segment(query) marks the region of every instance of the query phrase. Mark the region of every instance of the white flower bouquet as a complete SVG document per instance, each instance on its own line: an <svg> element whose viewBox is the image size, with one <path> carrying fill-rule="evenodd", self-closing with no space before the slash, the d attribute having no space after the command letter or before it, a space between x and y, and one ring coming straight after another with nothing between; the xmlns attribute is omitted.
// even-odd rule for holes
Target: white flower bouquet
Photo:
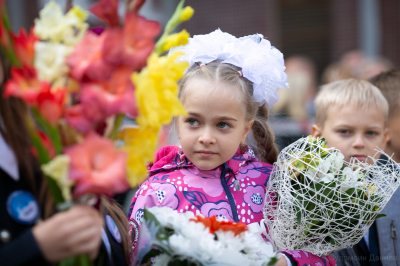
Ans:
<svg viewBox="0 0 400 266"><path fill-rule="evenodd" d="M326 255L338 250L349 247L359 242L369 227L375 220L386 215L380 213L400 184L400 167L390 158L386 161L369 157L373 164L364 163L354 159L349 163L344 161L344 156L336 149L328 149L325 140L307 137L299 140L282 150L276 162L268 184L264 209L264 222L267 228L267 237L277 250L295 250L300 249L321 256ZM377 154L384 153L379 150Z"/></svg>
<svg viewBox="0 0 400 266"><path fill-rule="evenodd" d="M196 218L192 212L180 213L167 207L154 207L144 210L144 216L145 222L141 225L139 242L135 259L134 265L151 264L155 266L168 265L197 265L274 265L276 260L272 245L264 240L260 234L253 233L249 231L247 226L243 224L217 220L216 217L206 218L198 215Z"/></svg>

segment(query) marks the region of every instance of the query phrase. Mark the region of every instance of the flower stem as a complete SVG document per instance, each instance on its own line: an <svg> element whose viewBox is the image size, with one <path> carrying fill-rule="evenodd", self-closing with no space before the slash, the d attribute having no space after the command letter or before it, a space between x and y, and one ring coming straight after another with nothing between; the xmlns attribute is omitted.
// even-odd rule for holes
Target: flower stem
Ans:
<svg viewBox="0 0 400 266"><path fill-rule="evenodd" d="M117 136L118 132L118 130L123 120L124 116L123 114L118 114L116 118L115 124L111 134L110 137L111 140L115 140Z"/></svg>

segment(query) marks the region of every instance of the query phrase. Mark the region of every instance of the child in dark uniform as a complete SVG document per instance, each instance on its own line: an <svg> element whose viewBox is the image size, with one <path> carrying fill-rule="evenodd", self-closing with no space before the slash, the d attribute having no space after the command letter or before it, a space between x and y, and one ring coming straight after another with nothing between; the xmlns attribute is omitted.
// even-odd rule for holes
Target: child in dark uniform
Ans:
<svg viewBox="0 0 400 266"><path fill-rule="evenodd" d="M128 226L126 218L122 211L107 199L102 199L101 213L90 206L77 205L64 212L58 213L50 217L54 212L52 201L36 160L30 152L31 145L28 130L25 124L27 109L22 100L11 97L6 99L2 97L4 90L4 85L10 74L10 64L0 52L0 211L0 265L50 265L63 259L81 254L87 254L91 260L96 260L100 252L107 254L103 265L127 265L129 261L129 249ZM114 224L117 229L110 231Z"/></svg>

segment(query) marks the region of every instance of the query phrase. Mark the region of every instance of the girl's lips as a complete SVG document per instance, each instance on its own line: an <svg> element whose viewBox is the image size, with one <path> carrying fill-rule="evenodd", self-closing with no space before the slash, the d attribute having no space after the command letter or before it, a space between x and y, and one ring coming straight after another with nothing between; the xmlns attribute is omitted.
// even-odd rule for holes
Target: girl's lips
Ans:
<svg viewBox="0 0 400 266"><path fill-rule="evenodd" d="M215 152L207 151L196 151L195 153L202 157L210 157L216 154Z"/></svg>
<svg viewBox="0 0 400 266"><path fill-rule="evenodd" d="M365 161L367 157L368 156L362 155L354 155L350 157L355 158L359 160L360 161Z"/></svg>

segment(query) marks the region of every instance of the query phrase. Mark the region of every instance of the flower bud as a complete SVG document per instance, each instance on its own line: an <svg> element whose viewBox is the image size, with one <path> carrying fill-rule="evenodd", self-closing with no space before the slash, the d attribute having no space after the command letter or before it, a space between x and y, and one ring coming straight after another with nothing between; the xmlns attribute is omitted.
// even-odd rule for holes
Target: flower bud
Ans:
<svg viewBox="0 0 400 266"><path fill-rule="evenodd" d="M188 6L186 6L182 11L180 21L183 22L188 20L192 17L194 13L194 9L192 7Z"/></svg>

